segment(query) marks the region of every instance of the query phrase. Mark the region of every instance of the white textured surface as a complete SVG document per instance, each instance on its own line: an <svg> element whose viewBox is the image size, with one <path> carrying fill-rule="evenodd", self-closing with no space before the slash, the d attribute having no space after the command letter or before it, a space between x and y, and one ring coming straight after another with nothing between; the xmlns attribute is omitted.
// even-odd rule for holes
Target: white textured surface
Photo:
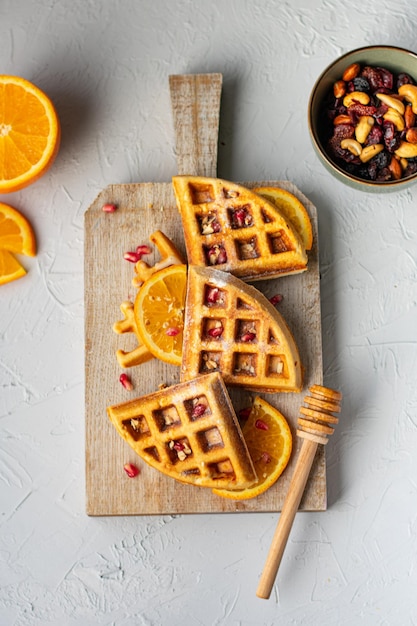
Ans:
<svg viewBox="0 0 417 626"><path fill-rule="evenodd" d="M384 43L416 50L417 4L408 0L294 0L290 1L210 0L108 0L2 0L0 7L1 73L22 75L42 87L55 100L63 127L62 148L51 173L26 190L0 198L22 210L32 221L38 237L39 255L26 261L28 276L0 289L0 508L0 625L154 625L187 626L236 625L416 625L417 547L417 268L417 187L395 194L373 196L350 190L331 179L314 155L308 137L306 117L308 94L318 74L339 54L363 45ZM139 518L88 518L84 512L83 333L83 212L108 183L169 180L176 170L168 86L169 73L222 72L224 77L218 175L235 180L289 179L319 207L325 383L344 391L343 417L328 447L329 510L325 512L297 516L270 601L256 599L255 590L278 516L269 514Z"/></svg>

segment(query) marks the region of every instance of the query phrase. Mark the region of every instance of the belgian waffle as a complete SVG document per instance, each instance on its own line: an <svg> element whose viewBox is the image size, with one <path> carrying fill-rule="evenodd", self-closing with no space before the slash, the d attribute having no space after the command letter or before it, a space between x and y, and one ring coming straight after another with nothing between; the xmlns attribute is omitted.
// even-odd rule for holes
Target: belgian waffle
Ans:
<svg viewBox="0 0 417 626"><path fill-rule="evenodd" d="M255 470L223 380L218 372L213 372L195 380L181 383L128 402L108 407L107 411L110 419L119 433L142 459L158 470L182 482L208 488L242 489L252 485L257 481Z"/></svg>
<svg viewBox="0 0 417 626"><path fill-rule="evenodd" d="M177 204L182 220L186 247L189 264L205 267L214 266L218 269L230 272L246 281L253 281L306 271L308 259L300 237L292 226L274 205L264 198L240 185L222 179L188 176L175 176L172 180Z"/></svg>
<svg viewBox="0 0 417 626"><path fill-rule="evenodd" d="M188 272L181 379L185 381L213 371L219 371L227 385L240 386L260 392L300 391L302 387L302 369L298 349L290 330L282 316L259 290L226 272L215 269L190 266Z"/></svg>

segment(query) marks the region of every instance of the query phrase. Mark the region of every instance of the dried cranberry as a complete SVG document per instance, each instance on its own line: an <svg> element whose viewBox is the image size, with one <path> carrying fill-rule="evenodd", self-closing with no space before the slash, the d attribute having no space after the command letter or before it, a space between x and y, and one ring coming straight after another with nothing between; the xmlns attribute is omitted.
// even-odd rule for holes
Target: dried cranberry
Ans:
<svg viewBox="0 0 417 626"><path fill-rule="evenodd" d="M400 73L397 78L396 86L397 90L401 86L405 84L414 84L414 81L408 74L404 73Z"/></svg>
<svg viewBox="0 0 417 626"><path fill-rule="evenodd" d="M380 126L376 125L374 125L371 129L371 130L367 138L366 144L369 145L381 143L383 140L383 131Z"/></svg>

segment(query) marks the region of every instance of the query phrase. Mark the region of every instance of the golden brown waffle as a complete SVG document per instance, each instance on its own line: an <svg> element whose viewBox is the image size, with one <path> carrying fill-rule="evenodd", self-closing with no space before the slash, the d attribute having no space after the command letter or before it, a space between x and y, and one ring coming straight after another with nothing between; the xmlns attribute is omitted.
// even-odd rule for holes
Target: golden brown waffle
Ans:
<svg viewBox="0 0 417 626"><path fill-rule="evenodd" d="M188 176L175 176L172 180L178 208L181 215L189 264L205 267L214 266L218 269L230 272L246 281L253 281L301 272L307 269L308 258L299 235L275 206L264 198L241 186L228 181L212 178Z"/></svg>
<svg viewBox="0 0 417 626"><path fill-rule="evenodd" d="M220 371L227 385L240 386L260 392L300 391L302 387L302 370L298 348L284 319L270 302L259 290L226 272L215 269L189 266L185 315L181 380L188 380L211 371Z"/></svg>
<svg viewBox="0 0 417 626"><path fill-rule="evenodd" d="M110 419L119 433L135 451L151 466L179 481L203 487L233 489L242 489L254 484L258 480L226 388L219 372L214 372L194 380L172 386L128 402L108 407L107 411Z"/></svg>

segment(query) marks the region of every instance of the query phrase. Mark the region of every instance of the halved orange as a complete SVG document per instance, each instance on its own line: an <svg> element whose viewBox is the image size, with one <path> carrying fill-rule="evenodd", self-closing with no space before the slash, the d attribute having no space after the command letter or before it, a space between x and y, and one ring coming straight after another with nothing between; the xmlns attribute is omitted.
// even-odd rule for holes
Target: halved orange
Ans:
<svg viewBox="0 0 417 626"><path fill-rule="evenodd" d="M240 491L230 491L222 489L212 489L214 494L227 498L235 500L251 499L267 491L278 479L286 467L290 458L292 450L292 434L287 421L280 411L271 405L261 397L256 397L249 416L242 429L243 434L258 477L258 483L251 487Z"/></svg>
<svg viewBox="0 0 417 626"><path fill-rule="evenodd" d="M55 108L48 96L37 87L25 79L14 76L0 75L0 193L7 193L16 191L30 184L42 176L50 167L58 153L60 137L60 124Z"/></svg>
<svg viewBox="0 0 417 626"><path fill-rule="evenodd" d="M30 223L21 213L12 207L0 202L0 284L4 284L17 279L25 275L26 271L15 257L13 253L18 253L30 256L35 256L36 252L36 241L34 233Z"/></svg>
<svg viewBox="0 0 417 626"><path fill-rule="evenodd" d="M295 195L284 189L276 187L259 187L253 189L253 191L275 205L282 214L291 222L301 239L306 250L311 250L313 241L312 227L309 215L305 207Z"/></svg>
<svg viewBox="0 0 417 626"><path fill-rule="evenodd" d="M187 266L183 264L174 264L152 274L141 286L135 299L134 308L134 313L138 332L143 343L154 356L165 362L176 365L181 365L184 317L187 277Z"/></svg>

